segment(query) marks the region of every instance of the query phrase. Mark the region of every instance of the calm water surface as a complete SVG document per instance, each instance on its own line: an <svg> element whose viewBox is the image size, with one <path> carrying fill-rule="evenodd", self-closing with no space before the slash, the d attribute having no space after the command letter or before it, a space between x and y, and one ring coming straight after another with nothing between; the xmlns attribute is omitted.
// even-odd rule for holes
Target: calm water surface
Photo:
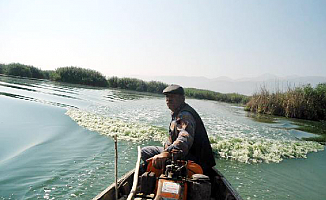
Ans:
<svg viewBox="0 0 326 200"><path fill-rule="evenodd" d="M114 181L114 147L112 138L108 135L118 133L121 137L119 141L119 175L123 174L134 167L137 154L136 149L138 145L160 145L170 119L163 96L159 96L115 90L88 88L37 80L23 79L0 76L0 199L90 199ZM276 123L265 123L256 121L240 108L228 104L190 99L186 101L194 107L201 115L211 137L215 140L213 147L216 154L217 167L223 173L244 199L314 199L319 200L326 199L326 154L323 147L315 143L305 143L297 138L311 136L311 134L295 130L295 125L283 118L276 119Z"/></svg>

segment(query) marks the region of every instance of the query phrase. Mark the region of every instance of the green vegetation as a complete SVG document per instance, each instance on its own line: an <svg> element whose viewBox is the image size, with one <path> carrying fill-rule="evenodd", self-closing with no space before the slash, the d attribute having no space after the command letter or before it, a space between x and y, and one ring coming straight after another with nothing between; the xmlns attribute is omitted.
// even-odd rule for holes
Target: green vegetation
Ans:
<svg viewBox="0 0 326 200"><path fill-rule="evenodd" d="M46 70L44 71L43 72L44 78L50 80L55 81L53 80L58 80L60 78L58 74L57 74L55 70Z"/></svg>
<svg viewBox="0 0 326 200"><path fill-rule="evenodd" d="M55 81L65 82L69 83L86 85L93 86L106 87L108 84L106 78L100 73L94 70L80 68L78 67L74 67L70 66L72 67L66 67L58 68L55 70L55 74L51 74L51 78Z"/></svg>
<svg viewBox="0 0 326 200"><path fill-rule="evenodd" d="M138 79L132 78L124 78L112 77L108 79L108 81L109 87L122 89L133 90L143 92L157 93L162 94L162 92L168 85L164 83L155 81L146 82ZM224 94L212 91L192 88L185 88L185 96L192 98L219 101L231 103L239 103L244 104L248 102L249 101L249 97L247 96L234 93L228 94Z"/></svg>
<svg viewBox="0 0 326 200"><path fill-rule="evenodd" d="M43 79L48 79L53 81L57 81L69 83L86 85L93 86L116 88L121 89L132 90L141 92L145 92L162 94L162 92L168 85L164 83L155 81L145 82L145 81L133 78L123 78L113 77L106 79L102 74L98 72L93 70L76 67L62 67L55 70L47 70L43 71L39 69L32 66L25 65L17 63L13 63L8 65L0 64L0 73L7 75ZM249 97L247 96L234 93L228 94L224 94L207 90L204 90L192 88L185 88L185 95L190 98L203 99L226 102L231 103L244 104L249 101Z"/></svg>
<svg viewBox="0 0 326 200"><path fill-rule="evenodd" d="M307 120L297 119L292 121L293 124L298 126L298 127L294 129L298 130L315 134L320 135L316 137L303 138L305 139L303 140L311 141L315 141L324 144L326 144L326 121L315 121Z"/></svg>
<svg viewBox="0 0 326 200"><path fill-rule="evenodd" d="M0 65L0 73L3 74L14 76L26 77L30 78L34 78L43 79L44 77L42 70L39 69L32 66L20 64L18 63L12 63L7 65L1 64Z"/></svg>
<svg viewBox="0 0 326 200"><path fill-rule="evenodd" d="M206 90L191 88L186 88L185 91L185 95L188 97L190 97L198 99L204 99L218 101L224 102L241 104L245 104L249 101L249 97L244 95L238 94L236 93L224 94L217 92Z"/></svg>
<svg viewBox="0 0 326 200"><path fill-rule="evenodd" d="M0 64L0 74L3 74L13 76L17 76L31 78L44 79L48 79L53 81L68 82L66 83L80 84L92 86L96 86L105 87L108 85L106 78L98 72L93 70L76 67L66 67L58 68L52 72L52 70L44 71L41 70L32 66L16 63L12 63L7 65Z"/></svg>
<svg viewBox="0 0 326 200"><path fill-rule="evenodd" d="M124 78L112 77L108 79L108 86L112 88L117 88L121 89L132 90L136 91L143 92L157 93L162 94L162 92L168 85L164 83L155 81L146 82L135 78Z"/></svg>
<svg viewBox="0 0 326 200"><path fill-rule="evenodd" d="M4 74L5 66L4 64L0 64L0 74Z"/></svg>
<svg viewBox="0 0 326 200"><path fill-rule="evenodd" d="M283 93L282 92L270 93L264 88L262 88L259 94L255 94L246 105L246 110L258 113L262 113L274 115L283 116L291 118L295 118L313 120L326 120L326 83L321 83L323 84L319 84L314 88L310 85L299 87L292 89L288 89L288 91Z"/></svg>

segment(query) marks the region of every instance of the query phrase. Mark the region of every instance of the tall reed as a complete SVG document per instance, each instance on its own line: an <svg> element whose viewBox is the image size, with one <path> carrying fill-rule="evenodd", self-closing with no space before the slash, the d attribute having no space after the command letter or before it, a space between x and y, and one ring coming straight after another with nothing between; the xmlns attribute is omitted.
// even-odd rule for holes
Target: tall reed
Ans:
<svg viewBox="0 0 326 200"><path fill-rule="evenodd" d="M291 118L296 118L312 120L326 120L326 83L320 83L314 88L309 84L301 87L289 88L287 92L282 92L278 91L271 94L266 88L262 87L259 93L254 94L250 100L246 105L246 110L258 113L263 113L267 114L283 116Z"/></svg>

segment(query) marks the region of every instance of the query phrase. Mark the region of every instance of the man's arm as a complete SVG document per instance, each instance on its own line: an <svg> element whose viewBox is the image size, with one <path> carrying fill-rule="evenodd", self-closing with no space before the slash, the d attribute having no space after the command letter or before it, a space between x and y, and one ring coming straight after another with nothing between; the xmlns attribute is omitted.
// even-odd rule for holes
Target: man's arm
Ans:
<svg viewBox="0 0 326 200"><path fill-rule="evenodd" d="M165 145L165 151L171 152L174 151L182 151L182 156L185 157L188 153L192 145L194 140L195 128L196 124L194 119L190 112L184 111L183 111L178 114L176 121L177 119L177 124L175 132L176 132L176 139L173 143L169 145ZM171 135L170 137L166 144L171 141L172 143Z"/></svg>

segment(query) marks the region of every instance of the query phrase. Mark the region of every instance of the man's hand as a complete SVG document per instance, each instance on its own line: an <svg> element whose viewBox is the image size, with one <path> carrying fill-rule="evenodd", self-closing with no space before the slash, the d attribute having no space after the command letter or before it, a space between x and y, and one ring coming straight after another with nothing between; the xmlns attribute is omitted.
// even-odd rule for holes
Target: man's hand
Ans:
<svg viewBox="0 0 326 200"><path fill-rule="evenodd" d="M159 154L154 156L152 162L153 166L157 169L162 169L166 161L170 156L169 152L163 152Z"/></svg>

